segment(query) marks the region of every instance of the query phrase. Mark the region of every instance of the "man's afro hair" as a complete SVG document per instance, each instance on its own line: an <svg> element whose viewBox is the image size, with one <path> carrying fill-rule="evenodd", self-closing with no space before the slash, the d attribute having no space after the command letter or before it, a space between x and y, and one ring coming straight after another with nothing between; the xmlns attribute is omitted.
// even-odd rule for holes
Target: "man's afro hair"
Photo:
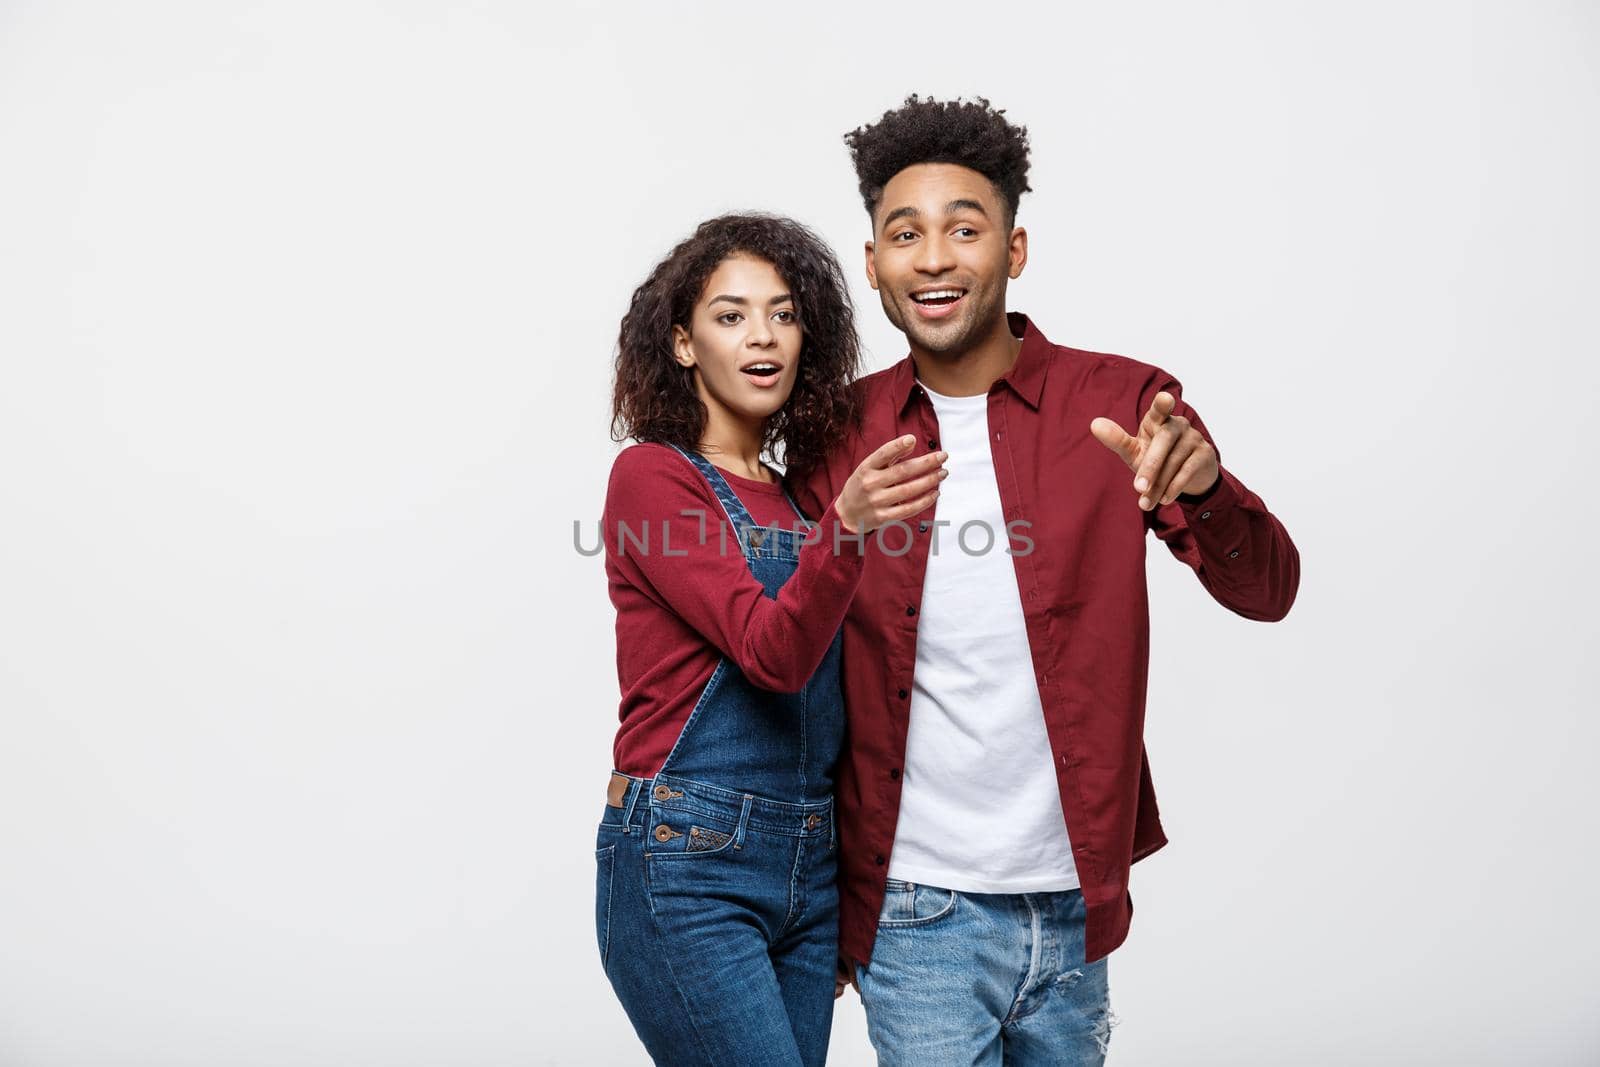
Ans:
<svg viewBox="0 0 1600 1067"><path fill-rule="evenodd" d="M1014 222L1021 194L1032 190L1027 181L1029 167L1027 129L1004 119L1004 110L992 108L988 99L940 101L911 94L899 108L885 112L878 121L843 136L853 158L863 200L869 215L875 214L885 186L898 172L919 163L951 163L965 166L987 177L1005 200L1010 222Z"/></svg>

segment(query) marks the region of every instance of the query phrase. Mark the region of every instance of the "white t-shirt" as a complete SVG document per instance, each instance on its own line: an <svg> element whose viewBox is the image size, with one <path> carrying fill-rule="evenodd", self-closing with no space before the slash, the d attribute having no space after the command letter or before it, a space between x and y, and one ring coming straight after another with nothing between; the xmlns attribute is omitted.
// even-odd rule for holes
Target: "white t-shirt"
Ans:
<svg viewBox="0 0 1600 1067"><path fill-rule="evenodd" d="M897 830L888 867L888 877L968 892L1011 893L1065 890L1080 885L1059 798L1058 782L1040 702L1017 579L991 454L986 395L947 398L924 387L938 417L941 448L949 453L948 476L941 484L919 615L914 676Z"/></svg>

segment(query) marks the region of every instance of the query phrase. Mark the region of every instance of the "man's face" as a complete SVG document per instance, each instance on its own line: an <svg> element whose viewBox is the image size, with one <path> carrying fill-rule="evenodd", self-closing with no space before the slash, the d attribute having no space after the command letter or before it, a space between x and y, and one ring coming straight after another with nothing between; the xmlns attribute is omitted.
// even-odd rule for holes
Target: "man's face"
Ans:
<svg viewBox="0 0 1600 1067"><path fill-rule="evenodd" d="M895 175L885 187L874 215L874 239L866 244L868 280L878 292L887 317L918 347L933 354L960 354L990 335L1004 316L1006 283L1020 274L1026 261L1026 232L1007 226L1004 204L991 182L979 172L957 164L928 163L911 166Z"/></svg>

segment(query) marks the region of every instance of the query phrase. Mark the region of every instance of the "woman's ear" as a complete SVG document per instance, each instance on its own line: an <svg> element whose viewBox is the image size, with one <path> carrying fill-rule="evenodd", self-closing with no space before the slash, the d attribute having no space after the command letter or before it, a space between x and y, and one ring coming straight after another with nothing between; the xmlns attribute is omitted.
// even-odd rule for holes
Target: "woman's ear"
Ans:
<svg viewBox="0 0 1600 1067"><path fill-rule="evenodd" d="M674 324L672 344L675 359L682 367L693 367L697 363L692 347L690 335L683 326Z"/></svg>

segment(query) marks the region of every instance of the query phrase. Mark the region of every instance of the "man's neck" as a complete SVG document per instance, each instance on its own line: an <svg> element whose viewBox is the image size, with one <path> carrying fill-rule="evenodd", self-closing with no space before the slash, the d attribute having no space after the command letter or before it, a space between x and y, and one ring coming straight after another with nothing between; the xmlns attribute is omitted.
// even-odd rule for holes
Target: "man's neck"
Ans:
<svg viewBox="0 0 1600 1067"><path fill-rule="evenodd" d="M986 393L994 382L1010 370L1020 354L1023 341L1012 334L1006 317L1003 313L992 328L977 343L959 352L933 354L912 343L911 352L918 380L927 388L943 396L972 396Z"/></svg>

